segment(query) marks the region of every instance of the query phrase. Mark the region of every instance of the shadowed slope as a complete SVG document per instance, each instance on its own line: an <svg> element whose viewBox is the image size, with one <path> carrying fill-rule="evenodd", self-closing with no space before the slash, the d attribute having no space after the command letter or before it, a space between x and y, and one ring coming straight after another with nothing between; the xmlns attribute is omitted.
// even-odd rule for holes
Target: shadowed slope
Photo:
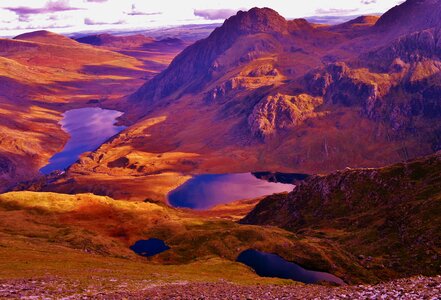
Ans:
<svg viewBox="0 0 441 300"><path fill-rule="evenodd" d="M300 184L291 194L268 197L260 202L241 222L243 224L270 225L284 228L296 233L321 235L325 238L332 238L343 247L358 257L359 261L368 268L376 269L380 277L396 272L402 272L407 275L425 274L438 275L441 271L437 260L440 255L441 237L441 222L439 213L441 209L441 154L438 153L428 157L379 169L349 169L324 176L315 176Z"/></svg>

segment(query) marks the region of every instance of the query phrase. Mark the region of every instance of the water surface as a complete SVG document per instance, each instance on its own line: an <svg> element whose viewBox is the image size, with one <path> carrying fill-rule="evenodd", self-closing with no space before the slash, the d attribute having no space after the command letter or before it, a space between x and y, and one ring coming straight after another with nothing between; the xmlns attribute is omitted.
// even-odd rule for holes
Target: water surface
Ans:
<svg viewBox="0 0 441 300"><path fill-rule="evenodd" d="M63 115L63 118L60 122L62 129L70 135L70 138L62 151L56 154L50 159L50 163L39 171L44 174L48 174L56 170L63 170L76 162L82 153L95 150L111 137L120 132L126 127L122 126L115 126L116 119L123 114L122 112L97 108L83 108L66 111Z"/></svg>
<svg viewBox="0 0 441 300"><path fill-rule="evenodd" d="M308 284L315 283L322 281L325 281L341 285L345 284L343 280L329 273L307 270L296 264L288 261L275 254L271 254L255 250L250 249L241 253L237 259L237 261L245 264L254 269L259 276L268 277L272 277L290 279Z"/></svg>
<svg viewBox="0 0 441 300"><path fill-rule="evenodd" d="M140 240L130 247L130 249L139 255L147 257L153 256L160 253L170 249L170 247L166 245L164 241L156 238L151 238L147 240Z"/></svg>
<svg viewBox="0 0 441 300"><path fill-rule="evenodd" d="M171 205L175 207L183 207L195 209L208 209L216 205L229 203L238 200L255 198L276 193L287 192L292 191L295 186L291 184L287 184L271 182L257 178L250 173L243 173L239 174L211 174L197 175L179 187L168 194L168 200Z"/></svg>

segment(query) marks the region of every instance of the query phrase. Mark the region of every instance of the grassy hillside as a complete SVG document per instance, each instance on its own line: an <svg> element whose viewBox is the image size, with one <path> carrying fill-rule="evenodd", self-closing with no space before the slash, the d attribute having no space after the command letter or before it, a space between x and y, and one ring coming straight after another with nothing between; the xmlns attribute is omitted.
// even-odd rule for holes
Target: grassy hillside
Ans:
<svg viewBox="0 0 441 300"><path fill-rule="evenodd" d="M289 195L279 195L268 197L259 203L240 223L247 224L280 226L297 234L312 236L322 240L331 240L352 254L353 260L373 271L382 279L419 274L433 275L441 273L440 262L441 250L441 153L428 157L379 169L348 169L324 176L313 177L299 186Z"/></svg>
<svg viewBox="0 0 441 300"><path fill-rule="evenodd" d="M17 192L0 195L0 246L3 277L23 277L48 275L73 276L70 271L63 269L66 264L77 270L77 274L86 274L95 268L114 274L127 272L135 276L140 276L145 273L136 274L136 267L142 268L144 272L159 273L177 269L174 276L183 280L212 280L209 278L222 278L236 282L254 281L256 277L253 273L234 261L242 251L251 248L279 254L284 257L312 269L327 271L342 277L348 282L376 282L378 278L375 273L352 261L352 255L330 239L322 239L312 236L294 234L288 231L272 227L242 225L219 217L225 211L194 214L190 212L177 210L159 204L121 201L90 194L68 195L49 193ZM154 237L162 239L172 248L150 259L140 257L131 252L129 248L135 241ZM237 270L248 270L241 272L239 276ZM126 263L128 268L119 266ZM43 257L49 257L46 263ZM280 282L275 279L268 282Z"/></svg>

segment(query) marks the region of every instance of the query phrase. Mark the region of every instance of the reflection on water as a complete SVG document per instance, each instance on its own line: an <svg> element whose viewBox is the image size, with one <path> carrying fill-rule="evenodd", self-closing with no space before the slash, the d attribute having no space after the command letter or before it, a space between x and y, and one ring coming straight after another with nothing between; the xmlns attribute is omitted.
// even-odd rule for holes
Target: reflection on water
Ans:
<svg viewBox="0 0 441 300"><path fill-rule="evenodd" d="M288 192L293 191L294 185L270 182L259 179L249 173L241 174L208 174L196 176L185 183L173 191L169 193L168 198L170 204L175 207L185 207L195 209L207 209L216 205L228 203L236 200L251 199L275 193Z"/></svg>
<svg viewBox="0 0 441 300"><path fill-rule="evenodd" d="M237 261L245 264L254 269L259 276L289 279L305 283L316 283L322 281L332 282L341 285L345 285L344 281L337 277L329 273L313 271L307 270L296 264L285 260L276 254L271 254L250 249L241 253L237 259Z"/></svg>
<svg viewBox="0 0 441 300"><path fill-rule="evenodd" d="M124 129L124 126L115 126L116 118L122 115L122 112L111 110L107 110L99 108L84 108L66 111L63 115L65 117L60 122L62 129L70 135L70 138L62 151L56 154L50 159L50 163L39 171L44 174L48 174L56 170L64 170L76 161L82 153L95 150L107 140Z"/></svg>

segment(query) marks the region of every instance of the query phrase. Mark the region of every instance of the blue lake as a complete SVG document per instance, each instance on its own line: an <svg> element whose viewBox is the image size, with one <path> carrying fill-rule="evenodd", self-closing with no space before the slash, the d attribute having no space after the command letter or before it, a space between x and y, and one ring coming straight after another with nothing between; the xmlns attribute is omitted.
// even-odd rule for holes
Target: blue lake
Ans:
<svg viewBox="0 0 441 300"><path fill-rule="evenodd" d="M250 249L243 252L238 256L237 261L242 263L254 269L257 274L263 277L271 277L289 279L309 284L325 281L341 285L345 284L343 280L329 273L307 270L292 262L287 261L281 257L275 254L271 254L255 250Z"/></svg>
<svg viewBox="0 0 441 300"><path fill-rule="evenodd" d="M139 255L147 257L153 256L160 253L170 249L170 247L165 244L165 242L159 239L153 238L151 238L147 240L140 240L130 247L130 249Z"/></svg>
<svg viewBox="0 0 441 300"><path fill-rule="evenodd" d="M62 129L70 135L70 138L62 151L54 155L50 160L49 164L42 168L40 172L44 174L49 174L54 171L59 170L64 170L77 161L79 157L82 153L95 150L110 138L126 128L123 126L115 126L116 119L123 114L122 112L97 108L83 108L66 111L63 115L63 118L60 122Z"/></svg>
<svg viewBox="0 0 441 300"><path fill-rule="evenodd" d="M242 263L254 269L258 276L290 279L305 283L316 283L321 281L325 281L335 283L339 285L343 285L346 283L336 276L328 273L307 270L296 264L288 261L277 255L250 249L241 253L237 259L237 261Z"/></svg>
<svg viewBox="0 0 441 300"><path fill-rule="evenodd" d="M170 204L175 207L182 207L196 209L208 209L217 205L229 203L238 200L255 198L276 193L289 192L293 190L295 186L291 184L272 182L258 178L250 173L242 173L238 174L210 174L198 175L189 180L179 187L168 194L168 200Z"/></svg>

